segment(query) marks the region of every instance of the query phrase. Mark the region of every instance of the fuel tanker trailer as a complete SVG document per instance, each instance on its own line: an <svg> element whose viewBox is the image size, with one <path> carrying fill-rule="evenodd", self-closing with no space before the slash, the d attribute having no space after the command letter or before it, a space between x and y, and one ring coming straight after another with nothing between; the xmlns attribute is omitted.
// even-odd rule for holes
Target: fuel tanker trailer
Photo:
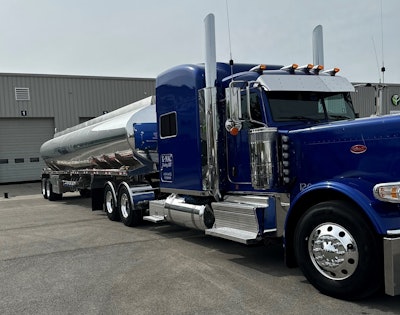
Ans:
<svg viewBox="0 0 400 315"><path fill-rule="evenodd" d="M93 210L97 210L105 204L109 218L113 220L119 219L119 213L116 209L117 205L122 208L127 217L127 203L131 201L136 207L140 207L154 197L154 189L157 185L157 173L158 162L156 116L154 95L121 108L55 134L54 138L46 142L41 146L40 153L47 166L42 173L42 193L45 198L51 200L61 199L63 193L68 192L79 191L83 197L91 195ZM135 192L140 192L141 199L145 196L147 201L131 199ZM130 222L124 222L128 225L134 224L129 216Z"/></svg>

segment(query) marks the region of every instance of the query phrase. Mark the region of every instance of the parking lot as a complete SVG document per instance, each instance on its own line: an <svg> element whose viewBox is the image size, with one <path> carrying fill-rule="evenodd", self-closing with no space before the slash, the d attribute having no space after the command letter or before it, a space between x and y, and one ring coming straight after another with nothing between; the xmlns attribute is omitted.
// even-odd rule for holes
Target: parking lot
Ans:
<svg viewBox="0 0 400 315"><path fill-rule="evenodd" d="M0 185L0 314L400 314L400 297L377 296L364 301L350 302L338 300L322 295L307 282L298 269L288 269L284 264L281 246L245 246L225 240L209 237L200 232L166 224L154 225L149 223L137 228L129 228L118 222L109 221L103 212L91 212L90 199L82 199L76 194L66 194L61 201L49 202L40 195L40 183L26 183L17 185Z"/></svg>

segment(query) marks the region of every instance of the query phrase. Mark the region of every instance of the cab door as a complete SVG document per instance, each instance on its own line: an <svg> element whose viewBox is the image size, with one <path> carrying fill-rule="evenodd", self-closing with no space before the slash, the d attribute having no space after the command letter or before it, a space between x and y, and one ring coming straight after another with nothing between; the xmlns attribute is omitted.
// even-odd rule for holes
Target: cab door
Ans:
<svg viewBox="0 0 400 315"><path fill-rule="evenodd" d="M231 135L229 132L226 132L227 142L227 165L228 179L232 190L245 190L250 189L251 183L250 147L249 142L249 130L255 128L265 126L265 112L261 96L261 91L257 88L241 91L241 105L242 117L241 115L242 128L236 136Z"/></svg>

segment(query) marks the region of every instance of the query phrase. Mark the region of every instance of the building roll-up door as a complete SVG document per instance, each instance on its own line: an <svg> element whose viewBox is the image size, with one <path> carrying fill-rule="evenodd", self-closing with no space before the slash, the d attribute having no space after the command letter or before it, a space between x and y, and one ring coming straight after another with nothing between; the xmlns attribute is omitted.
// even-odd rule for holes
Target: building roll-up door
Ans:
<svg viewBox="0 0 400 315"><path fill-rule="evenodd" d="M46 141L52 138L54 134L54 119L24 118L5 118L0 120L0 183L5 183L29 181L39 180L41 172L45 164L40 155L40 146Z"/></svg>

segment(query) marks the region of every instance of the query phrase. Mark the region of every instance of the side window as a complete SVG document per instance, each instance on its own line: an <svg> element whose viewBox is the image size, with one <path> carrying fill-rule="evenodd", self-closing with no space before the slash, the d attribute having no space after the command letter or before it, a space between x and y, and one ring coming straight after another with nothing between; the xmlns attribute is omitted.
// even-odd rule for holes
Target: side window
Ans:
<svg viewBox="0 0 400 315"><path fill-rule="evenodd" d="M177 135L177 121L176 112L172 112L170 113L164 114L160 116L160 138L166 138L173 137Z"/></svg>
<svg viewBox="0 0 400 315"><path fill-rule="evenodd" d="M343 97L336 95L334 96L333 96L325 98L325 104L328 114L345 114L347 111L346 104L343 98Z"/></svg>
<svg viewBox="0 0 400 315"><path fill-rule="evenodd" d="M263 120L261 108L260 100L257 93L251 93L250 96L250 113L252 120L262 122Z"/></svg>
<svg viewBox="0 0 400 315"><path fill-rule="evenodd" d="M250 119L254 121L263 122L263 118L261 106L259 96L257 92L251 92L249 97L250 101L250 105L249 108L247 103L248 103L248 99L246 93L243 93L241 96L242 118L248 120ZM250 110L250 114L249 112L248 108L251 109Z"/></svg>

